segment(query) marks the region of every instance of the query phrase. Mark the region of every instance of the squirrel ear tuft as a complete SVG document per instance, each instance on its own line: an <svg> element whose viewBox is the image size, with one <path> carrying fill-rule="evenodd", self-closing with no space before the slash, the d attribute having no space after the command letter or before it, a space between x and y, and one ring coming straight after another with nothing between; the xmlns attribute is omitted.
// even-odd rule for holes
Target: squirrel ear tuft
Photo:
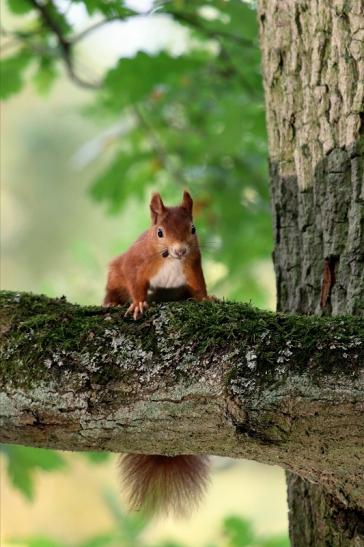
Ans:
<svg viewBox="0 0 364 547"><path fill-rule="evenodd" d="M192 216L193 201L191 196L188 191L184 191L182 202L180 206L187 210L190 215Z"/></svg>
<svg viewBox="0 0 364 547"><path fill-rule="evenodd" d="M158 220L158 217L164 213L165 209L162 199L159 193L153 193L150 204L151 215L153 224L157 224Z"/></svg>

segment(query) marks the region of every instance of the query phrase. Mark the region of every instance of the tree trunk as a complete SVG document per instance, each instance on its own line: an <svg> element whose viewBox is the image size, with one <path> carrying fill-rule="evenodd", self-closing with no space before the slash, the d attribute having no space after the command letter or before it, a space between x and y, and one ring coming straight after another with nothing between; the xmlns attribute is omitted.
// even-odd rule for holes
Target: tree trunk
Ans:
<svg viewBox="0 0 364 547"><path fill-rule="evenodd" d="M362 315L364 311L364 115L363 111L364 91L364 2L360 0L260 0L259 14L269 141L271 194L275 240L274 260L276 275L278 309L306 314L345 314ZM335 546L364 545L364 507L355 503L341 492L330 495L325 487L287 473L291 543L295 546ZM338 443L343 442L338 434Z"/></svg>

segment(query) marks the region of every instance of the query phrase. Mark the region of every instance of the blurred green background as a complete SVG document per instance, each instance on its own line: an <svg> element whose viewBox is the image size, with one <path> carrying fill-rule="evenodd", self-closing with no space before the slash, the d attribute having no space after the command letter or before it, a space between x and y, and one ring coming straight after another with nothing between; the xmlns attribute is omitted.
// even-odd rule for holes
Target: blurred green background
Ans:
<svg viewBox="0 0 364 547"><path fill-rule="evenodd" d="M250 301L257 306L275 309L274 277L270 257L272 242L267 175L267 149L255 3L233 0L153 2L149 0L121 1L77 0L42 3L57 32L48 26L37 1L8 0L2 11L1 96L5 101L2 108L1 215L1 286L6 289L31 291L56 296L64 295L71 301L90 305L102 301L108 260L125 249L149 224L148 202L152 191L161 191L166 204L178 203L186 186L195 198L195 219L201 243L209 292L223 298ZM138 516L126 516L118 489L114 456L73 455L18 447L4 447L1 459L2 544L39 545L181 545L201 546L286 545L286 510L283 471L249 462L214 459L214 475L209 495L201 510L188 521L165 520L147 523ZM62 40L71 44L70 60L62 50ZM93 32L82 33L95 24Z"/></svg>

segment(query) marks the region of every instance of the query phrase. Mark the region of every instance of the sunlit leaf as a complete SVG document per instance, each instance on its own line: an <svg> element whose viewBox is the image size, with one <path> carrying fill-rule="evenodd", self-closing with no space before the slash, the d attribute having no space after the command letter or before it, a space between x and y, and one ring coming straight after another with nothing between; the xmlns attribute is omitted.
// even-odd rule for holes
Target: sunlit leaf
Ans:
<svg viewBox="0 0 364 547"><path fill-rule="evenodd" d="M183 80L189 72L194 70L204 62L203 57L187 56L174 57L164 52L152 56L140 51L135 57L130 59L126 58L120 59L116 67L110 70L105 78L104 91L102 95L103 103L110 107L119 109L124 106L134 104L149 97L153 100L153 92L157 98L157 95L167 92L168 86L178 85L184 85Z"/></svg>
<svg viewBox="0 0 364 547"><path fill-rule="evenodd" d="M121 20L136 13L134 10L126 6L122 0L108 0L107 2L98 0L73 0L76 2L84 5L89 15L93 15L97 13L101 13L107 17L120 17Z"/></svg>
<svg viewBox="0 0 364 547"><path fill-rule="evenodd" d="M115 538L116 540L117 538L115 533L107 533L105 534L99 535L92 538L90 538L80 544L79 547L100 547L115 546L116 544Z"/></svg>
<svg viewBox="0 0 364 547"><path fill-rule="evenodd" d="M153 164L147 153L133 154L125 152L120 152L116 157L109 167L94 183L91 189L92 196L96 199L108 202L110 213L116 213L126 201L131 194L141 197L145 189L151 182L153 174Z"/></svg>
<svg viewBox="0 0 364 547"><path fill-rule="evenodd" d="M98 463L102 463L108 460L110 456L111 455L107 452L86 452L84 454L87 459L93 463L97 464Z"/></svg>
<svg viewBox="0 0 364 547"><path fill-rule="evenodd" d="M104 496L107 505L114 519L119 536L121 545L133 547L138 544L138 541L142 533L148 525L148 520L141 512L127 513L121 508L119 501L112 492L106 492Z"/></svg>
<svg viewBox="0 0 364 547"><path fill-rule="evenodd" d="M276 537L266 538L262 540L259 546L260 547L290 547L290 542L288 537L286 536L278 536Z"/></svg>
<svg viewBox="0 0 364 547"><path fill-rule="evenodd" d="M229 547L247 547L255 543L254 539L254 534L253 529L250 523L246 520L240 517L236 516L232 516L224 519L223 525L223 529L225 537L227 537Z"/></svg>
<svg viewBox="0 0 364 547"><path fill-rule="evenodd" d="M39 62L37 69L34 75L34 81L37 91L41 94L47 94L56 80L58 73L56 69L55 62L54 58L48 57L42 57Z"/></svg>
<svg viewBox="0 0 364 547"><path fill-rule="evenodd" d="M12 546L17 547L15 546L22 547L64 547L59 542L43 536L33 536L33 537L18 539L11 539L6 542L6 545Z"/></svg>
<svg viewBox="0 0 364 547"><path fill-rule="evenodd" d="M1 447L1 451L7 458L7 467L8 475L13 486L20 491L30 500L34 498L34 471L41 470L48 472L61 469L65 467L66 463L63 457L58 453L52 450L36 448L25 447L18 445L5 445Z"/></svg>
<svg viewBox="0 0 364 547"><path fill-rule="evenodd" d="M32 59L32 55L28 50L22 49L14 55L0 60L0 98L5 99L9 98L12 95L20 91L23 85L23 73Z"/></svg>
<svg viewBox="0 0 364 547"><path fill-rule="evenodd" d="M33 9L31 2L30 2L26 0L7 0L8 7L11 12L17 15L22 15L27 13Z"/></svg>

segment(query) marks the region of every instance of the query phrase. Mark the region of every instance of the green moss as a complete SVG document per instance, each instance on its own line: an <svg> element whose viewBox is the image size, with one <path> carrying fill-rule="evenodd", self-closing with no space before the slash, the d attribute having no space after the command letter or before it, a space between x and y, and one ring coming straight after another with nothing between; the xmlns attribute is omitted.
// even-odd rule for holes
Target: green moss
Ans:
<svg viewBox="0 0 364 547"><path fill-rule="evenodd" d="M221 355L231 353L230 367L226 375L227 385L241 377L254 379L255 383L283 382L288 374L297 373L309 373L315 377L328 373L347 374L357 374L364 357L364 322L361 318L346 317L330 318L313 316L276 314L256 309L246 304L225 302L216 304L208 302L200 304L191 302L180 304L174 307L170 319L171 328L178 334L180 343L186 343L192 339L194 352L200 354L217 353Z"/></svg>
<svg viewBox="0 0 364 547"><path fill-rule="evenodd" d="M103 384L120 380L131 382L152 373L163 378L165 382L175 383L181 379L193 381L201 372L195 364L203 361L206 370L224 361L226 370L226 384L231 385L243 378L254 380L254 387L271 382L282 382L290 374L307 372L314 377L329 373L356 374L364 358L364 321L359 318L348 317L334 318L276 314L256 309L247 304L227 302L207 302L199 303L191 301L154 304L140 321L124 317L125 308L82 307L68 303L65 299L52 299L42 296L4 292L1 296L0 324L2 328L1 358L2 362L0 381L29 386L47 377L57 381L66 372L87 372L90 381Z"/></svg>
<svg viewBox="0 0 364 547"><path fill-rule="evenodd" d="M153 313L141 321L136 322L130 318L124 318L125 308L82 307L68 303L65 299L53 299L29 294L4 292L1 296L1 317L6 325L2 331L1 357L2 363L0 374L0 382L12 382L16 385L29 386L39 382L47 376L47 381L52 380L56 381L68 370L72 372L87 372L92 382L104 384L137 375L135 363L147 361L149 356L158 359L159 352L157 336L153 324Z"/></svg>

